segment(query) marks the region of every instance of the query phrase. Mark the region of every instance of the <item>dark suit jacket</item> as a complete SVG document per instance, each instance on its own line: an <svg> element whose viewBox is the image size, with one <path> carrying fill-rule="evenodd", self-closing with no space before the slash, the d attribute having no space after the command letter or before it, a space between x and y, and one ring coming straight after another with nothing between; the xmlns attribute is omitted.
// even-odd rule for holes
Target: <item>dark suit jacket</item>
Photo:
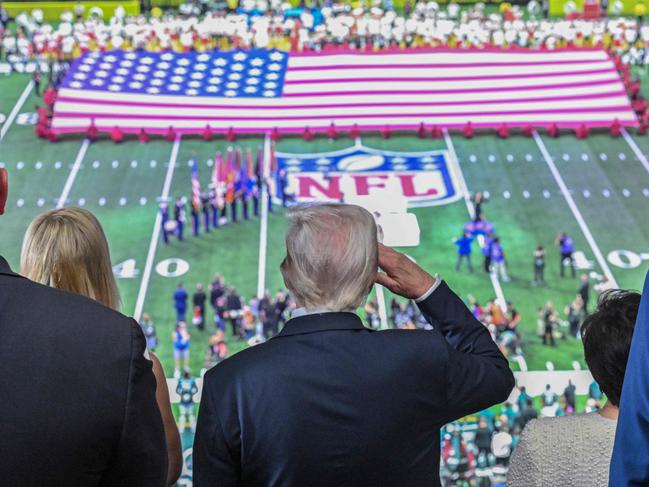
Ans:
<svg viewBox="0 0 649 487"><path fill-rule="evenodd" d="M144 358L145 338L136 322L87 298L36 284L11 272L6 261L0 258L0 486L113 486L156 487L166 485L166 447L162 421L155 397L155 382L151 362Z"/></svg>
<svg viewBox="0 0 649 487"><path fill-rule="evenodd" d="M484 326L478 322L460 299L443 282L420 306L435 331L392 330L376 332L364 327L359 317L351 313L328 313L304 316L289 320L280 334L266 343L247 349L220 363L206 374L193 452L194 487L218 486L275 487L393 486L398 487L439 485L440 427L446 423L505 400L514 386L513 373Z"/></svg>

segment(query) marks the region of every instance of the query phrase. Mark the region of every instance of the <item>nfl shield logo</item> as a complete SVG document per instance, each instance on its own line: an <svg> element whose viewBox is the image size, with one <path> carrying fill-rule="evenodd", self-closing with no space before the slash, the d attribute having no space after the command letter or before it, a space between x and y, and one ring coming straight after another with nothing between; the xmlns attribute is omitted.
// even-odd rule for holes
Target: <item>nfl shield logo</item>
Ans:
<svg viewBox="0 0 649 487"><path fill-rule="evenodd" d="M357 145L343 150L325 153L303 154L276 153L277 165L276 197L279 201L284 190L287 200L297 203L322 202L344 202L347 197L373 196L405 198L409 207L424 207L451 203L461 198L454 172L449 168L447 151L438 151L411 153L385 151Z"/></svg>

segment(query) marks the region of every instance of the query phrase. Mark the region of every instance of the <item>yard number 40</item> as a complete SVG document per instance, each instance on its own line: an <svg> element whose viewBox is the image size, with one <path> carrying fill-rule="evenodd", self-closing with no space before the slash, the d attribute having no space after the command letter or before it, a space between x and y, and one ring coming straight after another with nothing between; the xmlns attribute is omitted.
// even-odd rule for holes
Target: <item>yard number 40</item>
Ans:
<svg viewBox="0 0 649 487"><path fill-rule="evenodd" d="M162 277L173 278L181 276L188 272L190 268L189 262L179 258L168 258L159 262L155 267L156 272ZM135 278L140 274L140 270L137 268L135 259L128 259L113 266L113 273L116 278L125 279Z"/></svg>

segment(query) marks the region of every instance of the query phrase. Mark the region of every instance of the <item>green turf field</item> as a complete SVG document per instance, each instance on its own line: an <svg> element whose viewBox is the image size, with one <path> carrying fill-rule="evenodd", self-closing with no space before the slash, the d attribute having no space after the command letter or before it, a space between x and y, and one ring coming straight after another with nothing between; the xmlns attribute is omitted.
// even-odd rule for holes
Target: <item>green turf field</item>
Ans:
<svg viewBox="0 0 649 487"><path fill-rule="evenodd" d="M454 132L448 140L419 139L409 134L395 134L389 141L368 134L361 139L364 146L410 152L446 149L452 145L469 192L486 191L491 195L484 211L501 237L508 260L508 270L512 280L501 285L503 295L521 311L525 362L529 370L546 369L549 361L556 370L572 369L575 361L584 369L580 342L569 337L555 348L544 348L535 334L537 308L550 299L561 311L578 290L578 279L559 277L558 252L552 241L561 230L570 234L597 274L610 273L620 287L640 289L649 265L649 163L649 137L612 138L607 134L595 134L583 142L566 133L558 139L513 137L503 141L488 133L467 141ZM4 137L0 143L0 161L10 173L10 199L0 229L0 251L17 271L22 237L32 217L65 199L65 204L83 206L95 212L105 227L115 265L121 264L127 275L118 279L124 313L133 315L140 300L142 310L152 314L161 343L158 352L169 375L173 372L171 334L175 317L171 296L177 283L183 281L191 293L197 281L207 284L218 272L247 299L257 291L260 245L260 219L254 218L169 245L151 241L158 209L157 200L168 181L171 196L191 194L189 158L197 158L202 186L209 184L215 150L224 151L228 145L222 138L209 143L189 137L174 144L156 139L145 145L130 139L118 146L104 139L88 145L80 137L67 137L53 144L37 140L22 114L32 111L38 100L32 93L19 109L17 119L5 121ZM479 270L480 255L474 255L475 273L455 272L455 246L451 243L469 217L464 199L448 205L414 209L423 235L419 248L403 249L431 272L439 272L463 298L472 293L482 304L497 295L490 278ZM269 218L265 286L273 292L283 286L278 267L283 255L284 220L282 208L275 207ZM330 151L350 146L353 142L347 138L331 142L321 137L308 144L299 138L284 138L278 145L278 151L302 153ZM0 113L9 116L30 78L14 74L0 79ZM546 287L532 287L532 252L539 243L547 247ZM193 330L191 364L195 374L202 368L209 333ZM239 139L236 144L256 148L264 143L260 136ZM231 340L230 351L240 350L243 345ZM212 331L212 314L208 309L208 330ZM539 146L547 148L548 161ZM522 367L518 362L511 362L514 369Z"/></svg>

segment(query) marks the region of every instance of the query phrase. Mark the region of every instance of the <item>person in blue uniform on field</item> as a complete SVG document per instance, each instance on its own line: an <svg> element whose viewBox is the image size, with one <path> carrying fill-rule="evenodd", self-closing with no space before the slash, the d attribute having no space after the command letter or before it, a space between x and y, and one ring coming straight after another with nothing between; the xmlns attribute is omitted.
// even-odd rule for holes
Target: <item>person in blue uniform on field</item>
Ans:
<svg viewBox="0 0 649 487"><path fill-rule="evenodd" d="M560 267L560 274L563 278L565 274L565 266L569 265L571 269L572 278L576 277L575 263L573 254L574 252L574 243L571 237L569 237L564 231L557 237L556 242L557 246L559 246L561 256Z"/></svg>
<svg viewBox="0 0 649 487"><path fill-rule="evenodd" d="M464 232L460 237L454 239L454 242L457 247L458 256L456 266L456 271L459 271L463 260L466 260L467 262L469 272L473 272L471 257L472 248L471 246L474 239L471 236L468 232Z"/></svg>
<svg viewBox="0 0 649 487"><path fill-rule="evenodd" d="M494 239L493 234L489 234L485 237L484 244L482 247L482 252L484 256L484 270L486 273L490 273L491 267L491 247L493 243Z"/></svg>
<svg viewBox="0 0 649 487"><path fill-rule="evenodd" d="M182 283L179 283L173 295L174 306L176 311L177 317L177 322L186 322L186 316L188 295Z"/></svg>

